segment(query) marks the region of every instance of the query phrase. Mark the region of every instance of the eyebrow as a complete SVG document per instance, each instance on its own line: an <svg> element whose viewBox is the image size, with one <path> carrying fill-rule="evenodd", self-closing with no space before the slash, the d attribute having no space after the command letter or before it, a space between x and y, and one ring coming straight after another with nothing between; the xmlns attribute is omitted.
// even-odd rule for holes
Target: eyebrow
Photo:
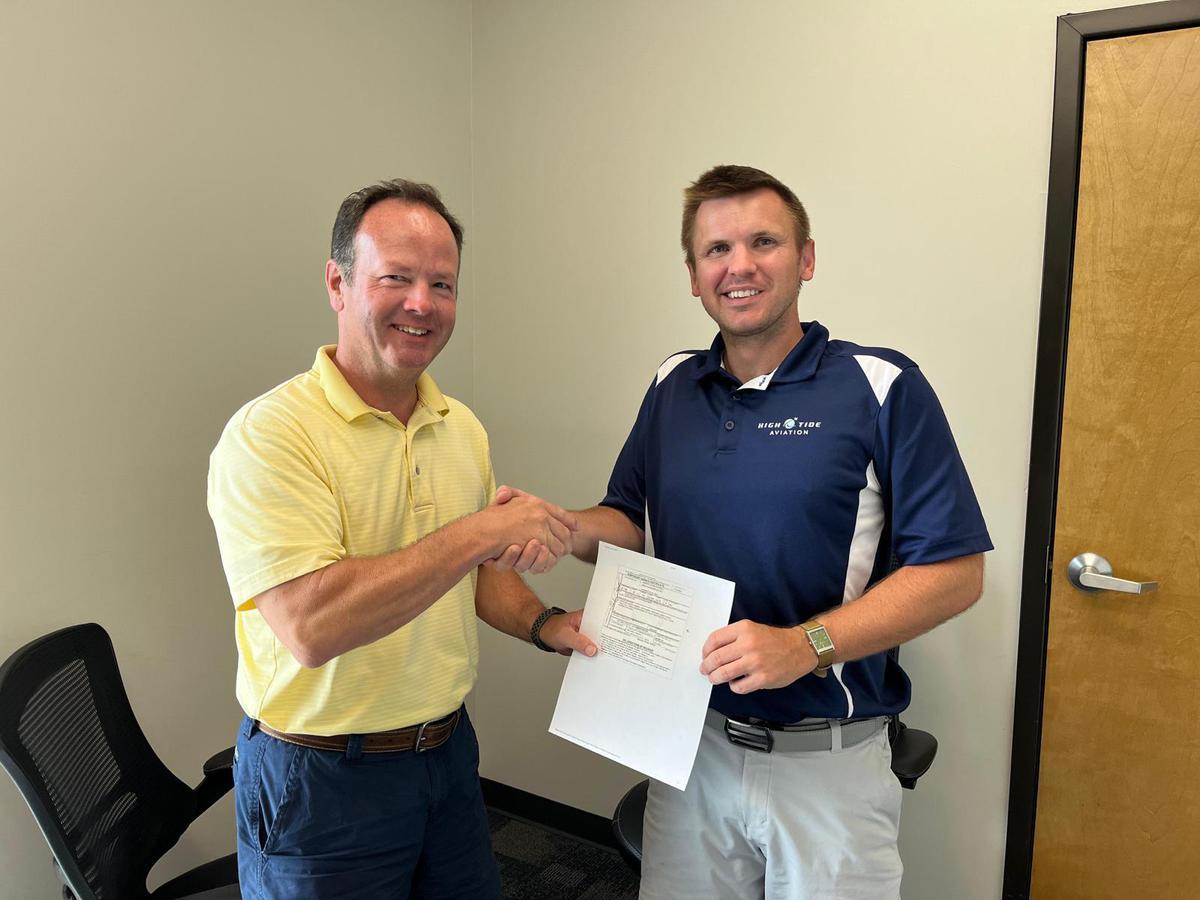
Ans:
<svg viewBox="0 0 1200 900"><path fill-rule="evenodd" d="M408 265L384 259L380 261L376 267L376 271L381 274L387 274L387 275L400 273L409 274L413 271L412 267Z"/></svg>

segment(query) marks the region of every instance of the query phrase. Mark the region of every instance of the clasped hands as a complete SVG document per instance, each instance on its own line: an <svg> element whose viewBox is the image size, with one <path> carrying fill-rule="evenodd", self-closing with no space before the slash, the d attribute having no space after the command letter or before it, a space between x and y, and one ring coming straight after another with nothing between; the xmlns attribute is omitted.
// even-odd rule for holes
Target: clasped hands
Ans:
<svg viewBox="0 0 1200 900"><path fill-rule="evenodd" d="M483 563L499 571L543 573L552 568L559 559L571 553L574 537L580 526L577 516L533 495L508 486L500 486L494 501L485 510L497 528L499 554ZM598 651L594 642L579 632L583 611L579 609L572 612L552 616L541 626L541 641L565 655L578 652L594 657Z"/></svg>
<svg viewBox="0 0 1200 900"><path fill-rule="evenodd" d="M559 560L572 552L574 536L579 529L578 517L556 505L528 493L503 484L497 490L496 497L487 510L496 519L502 539L508 545L496 556L483 563L500 571L530 572L538 575L549 571Z"/></svg>

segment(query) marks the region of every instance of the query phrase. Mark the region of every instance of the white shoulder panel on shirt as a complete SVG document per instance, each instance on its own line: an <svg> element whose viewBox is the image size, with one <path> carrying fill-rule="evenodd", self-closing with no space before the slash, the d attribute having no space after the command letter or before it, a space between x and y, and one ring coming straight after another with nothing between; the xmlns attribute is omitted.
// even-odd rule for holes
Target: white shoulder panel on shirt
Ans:
<svg viewBox="0 0 1200 900"><path fill-rule="evenodd" d="M892 384L901 372L901 368L881 358L867 355L855 355L854 357L864 372L881 406L884 402Z"/></svg>
<svg viewBox="0 0 1200 900"><path fill-rule="evenodd" d="M665 360L659 368L656 375L655 386L661 385L663 382L675 368L686 360L698 354L687 352L674 355Z"/></svg>

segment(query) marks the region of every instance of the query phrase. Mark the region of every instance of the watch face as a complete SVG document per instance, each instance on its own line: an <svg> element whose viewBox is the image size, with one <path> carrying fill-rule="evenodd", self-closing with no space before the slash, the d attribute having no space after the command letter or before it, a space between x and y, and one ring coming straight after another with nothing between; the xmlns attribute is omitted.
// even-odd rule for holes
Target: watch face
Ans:
<svg viewBox="0 0 1200 900"><path fill-rule="evenodd" d="M833 643L824 627L809 632L810 639L815 651L819 654L823 652L830 651L834 649Z"/></svg>

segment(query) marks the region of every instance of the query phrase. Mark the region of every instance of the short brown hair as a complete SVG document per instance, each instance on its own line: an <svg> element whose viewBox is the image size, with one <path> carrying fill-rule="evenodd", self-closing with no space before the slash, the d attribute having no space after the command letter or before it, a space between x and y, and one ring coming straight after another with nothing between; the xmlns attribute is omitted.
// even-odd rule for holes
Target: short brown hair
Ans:
<svg viewBox="0 0 1200 900"><path fill-rule="evenodd" d="M696 214L703 201L728 197L765 188L777 193L788 209L794 221L797 244L801 247L810 239L810 225L807 212L792 190L770 174L756 168L733 165L718 165L704 173L684 191L684 203L681 234L681 243L689 266L694 267L695 260L692 242L694 234Z"/></svg>
<svg viewBox="0 0 1200 900"><path fill-rule="evenodd" d="M380 202L391 199L427 207L442 217L447 223L454 237L461 261L464 231L461 225L446 207L437 190L429 184L413 182L403 179L391 179L368 186L352 193L342 202L333 225L331 245L331 256L337 264L343 278L348 284L352 283L354 260L354 239L362 220L369 209Z"/></svg>

